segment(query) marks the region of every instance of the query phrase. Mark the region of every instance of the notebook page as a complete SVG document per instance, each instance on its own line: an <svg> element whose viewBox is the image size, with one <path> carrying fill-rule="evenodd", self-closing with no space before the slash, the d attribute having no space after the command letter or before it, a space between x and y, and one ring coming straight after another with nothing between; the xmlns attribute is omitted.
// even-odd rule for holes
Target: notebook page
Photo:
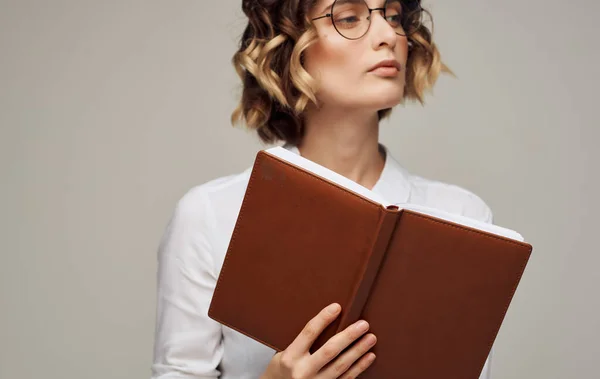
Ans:
<svg viewBox="0 0 600 379"><path fill-rule="evenodd" d="M313 173L327 180L335 183L365 198L369 199L386 207L390 205L394 205L400 208L409 210L425 214L476 229L484 231L515 240L523 242L524 238L518 233L512 230L466 217L454 214L433 208L428 207L415 204L391 204L378 194L359 184L325 167L311 161L282 147L275 147L265 150L266 152Z"/></svg>

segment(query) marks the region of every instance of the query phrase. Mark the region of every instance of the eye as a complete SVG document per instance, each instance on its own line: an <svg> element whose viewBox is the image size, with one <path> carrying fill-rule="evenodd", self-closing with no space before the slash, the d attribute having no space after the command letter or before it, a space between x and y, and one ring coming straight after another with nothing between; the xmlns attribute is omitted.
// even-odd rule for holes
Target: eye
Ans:
<svg viewBox="0 0 600 379"><path fill-rule="evenodd" d="M355 23L359 22L359 18L355 16L350 16L348 17L347 17L336 20L336 22L345 23Z"/></svg>
<svg viewBox="0 0 600 379"><path fill-rule="evenodd" d="M390 23L392 25L397 26L401 25L402 21L402 18L400 14L396 14L394 15L386 15L386 18L389 24Z"/></svg>
<svg viewBox="0 0 600 379"><path fill-rule="evenodd" d="M336 15L334 24L338 27L347 28L352 28L357 26L361 23L361 18L359 14L355 12L342 12Z"/></svg>

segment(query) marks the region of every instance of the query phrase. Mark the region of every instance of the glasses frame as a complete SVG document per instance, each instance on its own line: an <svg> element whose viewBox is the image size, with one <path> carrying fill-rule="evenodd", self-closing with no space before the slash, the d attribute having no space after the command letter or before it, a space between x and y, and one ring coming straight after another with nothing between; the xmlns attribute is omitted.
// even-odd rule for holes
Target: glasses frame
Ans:
<svg viewBox="0 0 600 379"><path fill-rule="evenodd" d="M376 8L370 8L365 0L362 0L369 12L369 24L364 34L359 37L355 38L350 38L344 35L340 31L337 27L335 22L333 18L333 11L338 0L335 0L331 7L330 13L311 19L311 21L314 21L326 18L330 18L333 26L340 35L344 38L350 40L357 40L362 38L369 32L371 25L371 16L374 11L381 11L385 20L386 17L386 11L388 0L385 0L384 7ZM396 32L397 35L402 36L408 37L416 32L422 25L422 20L421 22L414 32L409 34L410 33L403 34ZM421 0L411 0L418 3L418 7L416 8L421 14L423 10L421 6Z"/></svg>

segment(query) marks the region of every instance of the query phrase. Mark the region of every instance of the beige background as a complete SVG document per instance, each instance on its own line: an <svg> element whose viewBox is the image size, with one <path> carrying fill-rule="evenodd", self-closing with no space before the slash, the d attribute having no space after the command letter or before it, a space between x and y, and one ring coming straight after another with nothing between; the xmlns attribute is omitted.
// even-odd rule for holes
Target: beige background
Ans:
<svg viewBox="0 0 600 379"><path fill-rule="evenodd" d="M156 252L159 238L178 198L193 185L247 168L260 145L249 133L229 127L228 120L238 92L238 82L229 60L243 26L239 1L168 1L0 0L0 234L0 379L17 378L148 378L153 340ZM420 174L465 186L483 197L493 207L497 223L521 231L536 249L497 339L493 378L598 378L600 316L598 222L600 183L598 141L598 17L600 6L597 1L507 0L429 1L437 21L436 36L446 62L455 70L459 80L443 77L425 109L414 105L396 110L391 120L383 124L382 139L406 167Z"/></svg>

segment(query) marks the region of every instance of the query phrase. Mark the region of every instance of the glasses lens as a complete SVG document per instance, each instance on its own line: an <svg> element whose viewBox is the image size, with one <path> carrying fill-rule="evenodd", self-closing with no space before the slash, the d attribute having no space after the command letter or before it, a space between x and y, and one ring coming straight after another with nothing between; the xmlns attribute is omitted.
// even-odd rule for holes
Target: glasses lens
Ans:
<svg viewBox="0 0 600 379"><path fill-rule="evenodd" d="M386 17L388 22L395 30L398 35L409 36L415 33L422 26L422 10L419 0L388 0L385 7L386 11Z"/></svg>
<svg viewBox="0 0 600 379"><path fill-rule="evenodd" d="M358 39L365 35L369 28L370 21L369 18L369 9L364 0L339 0L335 2L332 10L333 18L333 22L336 29L341 35L349 39Z"/></svg>

